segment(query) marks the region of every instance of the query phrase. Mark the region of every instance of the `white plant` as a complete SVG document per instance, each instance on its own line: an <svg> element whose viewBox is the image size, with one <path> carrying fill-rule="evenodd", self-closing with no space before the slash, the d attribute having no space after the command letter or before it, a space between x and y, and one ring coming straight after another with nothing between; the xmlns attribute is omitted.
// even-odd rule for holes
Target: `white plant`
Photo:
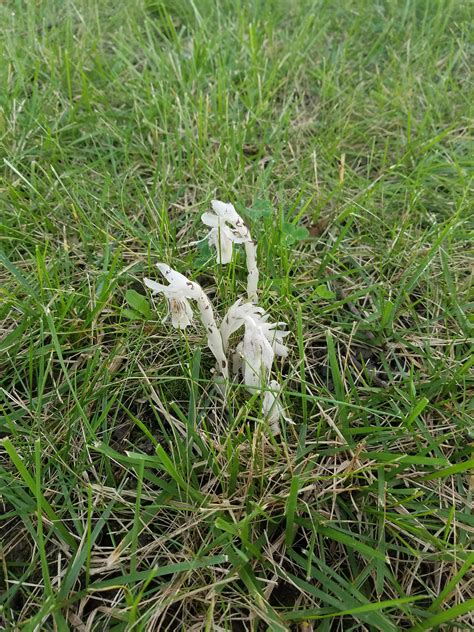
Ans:
<svg viewBox="0 0 474 632"><path fill-rule="evenodd" d="M216 248L218 263L225 264L231 263L233 247L233 243L243 243L245 248L248 274L247 285L247 294L250 299L256 300L259 275L256 257L256 246L252 239L248 228L231 203L227 203L217 200L212 200L211 205L214 212L206 212L202 215L201 219L205 225L211 227L207 237L210 246Z"/></svg>
<svg viewBox="0 0 474 632"><path fill-rule="evenodd" d="M264 392L262 404L262 411L268 422L271 430L274 435L280 434L280 420L283 420L290 424L294 424L291 418L287 416L279 400L279 396L281 392L281 388L276 380L271 380L268 385L268 389Z"/></svg>
<svg viewBox="0 0 474 632"><path fill-rule="evenodd" d="M207 236L210 245L216 249L217 261L222 264L229 264L232 258L233 244L244 244L247 264L247 302L240 298L231 306L218 328L211 302L201 286L163 263L158 263L157 267L170 284L164 285L150 279L144 278L145 285L155 293L162 293L167 300L172 323L175 328L184 329L192 323L193 313L190 301L195 301L203 324L206 330L208 346L217 360L218 370L226 381L229 377L227 356L231 336L244 326L243 339L237 345L233 354L235 374L241 372L244 383L251 393L259 392L262 397L262 412L273 434L280 433L280 418L291 423L291 419L286 416L279 400L281 389L277 382L271 379L271 371L275 356L287 357L288 349L283 340L290 333L280 328L284 323L269 323L269 316L262 307L256 305L259 274L257 266L256 249L248 228L232 204L213 200L212 205L213 212L205 212L202 217L203 223L211 229Z"/></svg>
<svg viewBox="0 0 474 632"><path fill-rule="evenodd" d="M201 217L202 222L207 226L211 228L207 236L210 246L216 248L217 262L221 264L227 264L231 262L233 250L233 243L243 243L250 240L250 234L232 204L227 204L213 199L211 203L214 212L205 212ZM238 229L243 225L245 230Z"/></svg>
<svg viewBox="0 0 474 632"><path fill-rule="evenodd" d="M275 355L283 357L288 356L288 348L283 344L283 340L290 332L276 328L285 324L283 323L268 323L269 316L264 309L251 303L246 303L239 299L230 308L220 327L224 351L228 351L229 337L242 326L245 326L244 339L236 348L241 357L245 384L254 387L267 381Z"/></svg>
<svg viewBox="0 0 474 632"><path fill-rule="evenodd" d="M256 318L260 315L264 315L265 313L264 309L250 302L244 302L242 298L239 298L229 309L223 320L220 328L224 350L227 352L230 336L237 331L240 327L244 325L246 318L251 317Z"/></svg>
<svg viewBox="0 0 474 632"><path fill-rule="evenodd" d="M197 299L202 290L198 284L192 282L183 275L163 263L157 263L156 265L165 278L169 281L169 285L164 285L145 277L144 281L145 285L155 293L163 293L168 303L168 312L171 316L173 327L177 328L184 329L191 324L193 317L193 313L188 299ZM162 320L165 321L167 316Z"/></svg>
<svg viewBox="0 0 474 632"><path fill-rule="evenodd" d="M206 329L209 348L217 360L219 370L225 378L228 378L228 369L227 362L223 348L221 335L216 323L211 302L199 284L190 280L164 263L158 263L157 267L169 282L168 287L147 278L144 279L145 285L155 293L163 293L167 299L169 311L172 319L172 325L176 328L184 329L191 324L193 314L189 299L195 300L199 310L202 323Z"/></svg>

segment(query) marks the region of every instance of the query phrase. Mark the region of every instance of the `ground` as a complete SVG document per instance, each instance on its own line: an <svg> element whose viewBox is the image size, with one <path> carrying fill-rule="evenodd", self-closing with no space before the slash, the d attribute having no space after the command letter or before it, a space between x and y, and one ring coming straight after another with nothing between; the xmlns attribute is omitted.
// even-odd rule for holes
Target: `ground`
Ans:
<svg viewBox="0 0 474 632"><path fill-rule="evenodd" d="M469 39L472 5L462 0L265 1L261 0L7 1L0 8L0 206L1 210L0 473L0 627L9 630L384 630L473 630L472 406L469 397L469 221L472 211L472 43ZM147 293L142 277L158 278L155 262L166 262L205 286L220 314L245 290L245 259L237 250L231 266L219 266L205 245L201 216L214 197L233 202L245 217L258 244L261 304L290 330L288 359L279 362L275 374L284 386L283 402L295 425L283 423L281 436L273 436L256 403L238 383L231 386L225 405L212 386L213 361L200 326L179 333L166 321L164 300Z"/></svg>

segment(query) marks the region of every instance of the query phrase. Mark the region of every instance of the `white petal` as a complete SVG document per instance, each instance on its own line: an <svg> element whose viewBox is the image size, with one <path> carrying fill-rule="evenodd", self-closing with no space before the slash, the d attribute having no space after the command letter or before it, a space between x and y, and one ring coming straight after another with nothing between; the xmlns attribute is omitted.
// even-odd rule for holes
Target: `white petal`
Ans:
<svg viewBox="0 0 474 632"><path fill-rule="evenodd" d="M265 335L269 334L270 335L276 335L282 338L288 335L291 332L281 329L277 329L278 326L286 326L286 323L280 322L274 323L266 323L264 327L265 329ZM268 316L267 314L260 320L266 321Z"/></svg>
<svg viewBox="0 0 474 632"><path fill-rule="evenodd" d="M198 284L189 280L189 279L166 264L162 263L157 263L156 265L165 278L169 281L170 285L168 290L168 294L172 293L176 295L181 293L183 297L196 299L201 294L202 290Z"/></svg>
<svg viewBox="0 0 474 632"><path fill-rule="evenodd" d="M288 346L284 345L282 340L284 336L290 332L283 332L278 330L270 331L265 333L267 339L271 345L276 355L283 357L287 357L288 353Z"/></svg>
<svg viewBox="0 0 474 632"><path fill-rule="evenodd" d="M193 312L190 304L188 300L184 299L186 314L190 322L190 324L193 319Z"/></svg>
<svg viewBox="0 0 474 632"><path fill-rule="evenodd" d="M208 328L208 335L207 339L209 348L218 361L219 369L222 374L227 378L228 376L228 369L227 360L224 354L222 347L222 342L220 334L218 329L215 325Z"/></svg>
<svg viewBox="0 0 474 632"><path fill-rule="evenodd" d="M246 338L254 347L259 349L262 365L269 370L270 370L274 357L274 352L272 346L265 336L264 330L259 321L258 316L256 319L248 315L246 317L246 327L244 341L244 343Z"/></svg>
<svg viewBox="0 0 474 632"><path fill-rule="evenodd" d="M285 415L284 409L279 401L279 396L281 392L281 389L278 383L273 379L269 384L269 390L266 391L263 398L262 407L263 414L267 419L273 434L279 434L280 430L279 420L283 419L289 423L293 423L291 419Z"/></svg>
<svg viewBox="0 0 474 632"><path fill-rule="evenodd" d="M213 213L209 212L205 212L201 217L201 221L206 225L210 227L216 227L223 221L218 216Z"/></svg>
<svg viewBox="0 0 474 632"><path fill-rule="evenodd" d="M155 293L163 292L166 296L168 289L168 287L163 285L148 278L144 278L144 282L145 286L152 290Z"/></svg>
<svg viewBox="0 0 474 632"><path fill-rule="evenodd" d="M262 384L262 380L259 374L250 364L248 359L244 357L243 360L243 372L244 382L247 387L256 388L260 388Z"/></svg>
<svg viewBox="0 0 474 632"><path fill-rule="evenodd" d="M217 200L212 200L211 205L214 211L218 216L227 221L233 224L242 221L240 217L231 203L225 203L221 201Z"/></svg>
<svg viewBox="0 0 474 632"><path fill-rule="evenodd" d="M245 236L243 236L237 231L230 228L225 223L221 228L225 233L226 235L232 242L240 244L249 241L249 237Z"/></svg>
<svg viewBox="0 0 474 632"><path fill-rule="evenodd" d="M267 381L268 377L274 357L273 349L259 328L251 325L247 321L242 350L244 365L244 380L246 385L256 387L261 386Z"/></svg>
<svg viewBox="0 0 474 632"><path fill-rule="evenodd" d="M226 232L218 229L219 231L217 249L217 262L221 264L227 264L231 262L232 258L233 246L233 242L228 236Z"/></svg>
<svg viewBox="0 0 474 632"><path fill-rule="evenodd" d="M271 381L268 386L268 390L265 391L262 404L262 409L264 416L268 415L272 409L273 406L277 399L279 393L279 389L278 384L276 389L274 387L275 381ZM276 390L276 393L272 391Z"/></svg>
<svg viewBox="0 0 474 632"><path fill-rule="evenodd" d="M278 434L280 430L279 425L279 421L281 413L281 406L279 405L278 398L279 391L278 384L276 389L274 387L275 383L273 380L269 385L269 390L265 391L262 403L262 412L265 418L266 417L271 428L274 434ZM272 391L276 390L276 393Z"/></svg>
<svg viewBox="0 0 474 632"><path fill-rule="evenodd" d="M193 317L192 310L190 305L186 298L181 299L175 298L169 299L169 309L171 314L172 322L173 327L183 329L190 325Z"/></svg>
<svg viewBox="0 0 474 632"><path fill-rule="evenodd" d="M261 356L260 349L256 347L251 336L246 331L242 347L243 371L244 381L247 386L260 387L262 382L261 369Z"/></svg>
<svg viewBox="0 0 474 632"><path fill-rule="evenodd" d="M205 292L199 287L200 293L196 300L200 314L202 323L207 332L208 338L208 346L218 362L219 371L224 378L228 379L228 370L227 361L223 347L221 335L215 321L214 313L211 302Z"/></svg>
<svg viewBox="0 0 474 632"><path fill-rule="evenodd" d="M288 355L288 347L282 344L275 341L272 346L276 356L283 357L287 357Z"/></svg>
<svg viewBox="0 0 474 632"><path fill-rule="evenodd" d="M274 358L275 353L271 345L262 334L259 340L262 350L262 363L265 368L270 371Z"/></svg>
<svg viewBox="0 0 474 632"><path fill-rule="evenodd" d="M177 287L182 286L184 287L188 281L186 277L172 268L166 264L161 262L156 264L157 267L169 283Z"/></svg>
<svg viewBox="0 0 474 632"><path fill-rule="evenodd" d="M222 222L219 226L212 228L208 235L209 245L215 247L217 252L217 262L223 264L227 264L231 262L232 256L232 243L244 243L245 239L243 239Z"/></svg>
<svg viewBox="0 0 474 632"><path fill-rule="evenodd" d="M282 325L285 323L275 323L271 324L267 324L263 325L264 334L266 338L271 344L276 355L283 357L286 357L288 354L288 347L283 344L283 338L287 336L291 332L280 330L274 329L277 325Z"/></svg>
<svg viewBox="0 0 474 632"><path fill-rule="evenodd" d="M243 343L241 342L237 345L235 353L232 356L232 370L234 375L236 375L242 371L243 365L242 349Z"/></svg>
<svg viewBox="0 0 474 632"><path fill-rule="evenodd" d="M264 313L263 309L250 302L243 303L242 299L238 299L229 309L223 320L220 328L224 346L226 349L230 336L242 326L243 326L247 317L251 318L253 321L257 321Z"/></svg>
<svg viewBox="0 0 474 632"><path fill-rule="evenodd" d="M224 350L226 351L228 346L228 342L231 335L244 324L241 305L242 299L238 299L229 309L221 324L220 329Z"/></svg>
<svg viewBox="0 0 474 632"><path fill-rule="evenodd" d="M247 296L256 303L257 297L259 274L257 264L257 253L256 246L251 239L249 231L247 230L249 241L245 245L246 260L248 273L247 280Z"/></svg>

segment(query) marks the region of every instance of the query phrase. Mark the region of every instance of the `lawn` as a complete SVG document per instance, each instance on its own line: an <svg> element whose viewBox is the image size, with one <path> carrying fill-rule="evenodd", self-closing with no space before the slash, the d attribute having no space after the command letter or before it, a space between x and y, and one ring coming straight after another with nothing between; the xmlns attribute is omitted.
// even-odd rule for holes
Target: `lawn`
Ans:
<svg viewBox="0 0 474 632"><path fill-rule="evenodd" d="M7 0L0 7L0 205L2 222L0 256L0 629L11 630L333 631L474 630L473 406L470 397L469 295L471 279L469 220L472 216L472 5L466 0L125 0ZM245 291L246 273L242 247L236 247L231 265L220 265L204 240L206 229L200 219L214 198L232 202L245 219L258 245L259 301L275 321L287 322L289 355L275 364L274 374L282 385L281 403L294 423L281 422L281 434L273 434L255 399L234 379L224 399L213 383L214 362L199 324L182 331L172 328L163 298L149 293L143 277L161 280L155 264L163 261L203 286L220 315Z"/></svg>

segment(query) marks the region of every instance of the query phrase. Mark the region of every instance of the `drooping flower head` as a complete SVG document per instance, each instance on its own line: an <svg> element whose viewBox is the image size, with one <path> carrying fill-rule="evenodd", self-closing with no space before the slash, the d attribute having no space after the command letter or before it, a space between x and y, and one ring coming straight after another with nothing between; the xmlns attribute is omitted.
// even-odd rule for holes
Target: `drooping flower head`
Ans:
<svg viewBox="0 0 474 632"><path fill-rule="evenodd" d="M229 310L221 325L221 333L224 351L228 346L229 337L243 325L245 329L243 341L237 347L237 353L241 360L240 367L242 371L245 384L251 387L260 387L267 383L275 355L286 357L289 349L283 343L283 339L289 332L277 328L285 323L268 323L268 316L262 308L248 302L244 304L240 298Z"/></svg>
<svg viewBox="0 0 474 632"><path fill-rule="evenodd" d="M169 282L169 285L164 285L147 278L144 279L145 285L155 293L163 293L167 300L169 312L171 316L173 327L177 328L184 329L191 324L193 316L192 309L188 299L197 299L202 291L199 285L189 280L185 276L174 270L164 263L158 263L157 266L160 271Z"/></svg>
<svg viewBox="0 0 474 632"><path fill-rule="evenodd" d="M226 378L228 377L228 367L223 348L221 335L216 324L211 302L199 284L190 280L180 273L163 263L158 263L157 267L165 278L169 281L169 285L164 285L147 278L144 279L144 284L155 293L163 293L167 299L173 327L183 329L190 325L194 314L188 299L195 300L199 311L202 323L206 329L208 345L218 363L219 372Z"/></svg>
<svg viewBox="0 0 474 632"><path fill-rule="evenodd" d="M201 218L204 224L211 227L208 237L209 245L216 248L218 264L229 264L232 258L233 243L243 243L251 241L250 234L242 219L238 214L232 204L223 202L216 200L212 200L211 204L214 212L205 212Z"/></svg>
<svg viewBox="0 0 474 632"><path fill-rule="evenodd" d="M229 339L232 334L245 324L245 318L250 317L257 319L266 313L263 308L257 306L253 303L249 302L245 302L240 298L230 307L222 322L220 329L222 337L224 349L227 350Z"/></svg>
<svg viewBox="0 0 474 632"><path fill-rule="evenodd" d="M288 348L282 341L290 332L277 328L286 326L284 322L268 323L269 316L262 307L257 306L250 302L244 302L239 298L229 309L221 325L221 332L224 349L227 349L229 337L243 325L256 326L271 345L274 352L277 356L286 357L288 354Z"/></svg>
<svg viewBox="0 0 474 632"><path fill-rule="evenodd" d="M273 362L275 354L274 350L256 321L250 317L246 317L244 339L238 346L238 351L242 358L242 371L245 385L249 387L260 388L266 384L268 380Z"/></svg>
<svg viewBox="0 0 474 632"><path fill-rule="evenodd" d="M216 248L218 263L225 264L230 263L232 257L233 243L244 244L248 274L247 281L247 292L249 299L256 301L259 276L257 264L256 246L251 237L249 229L232 204L213 199L211 203L213 212L205 212L202 216L203 223L211 228L207 237L211 246Z"/></svg>

